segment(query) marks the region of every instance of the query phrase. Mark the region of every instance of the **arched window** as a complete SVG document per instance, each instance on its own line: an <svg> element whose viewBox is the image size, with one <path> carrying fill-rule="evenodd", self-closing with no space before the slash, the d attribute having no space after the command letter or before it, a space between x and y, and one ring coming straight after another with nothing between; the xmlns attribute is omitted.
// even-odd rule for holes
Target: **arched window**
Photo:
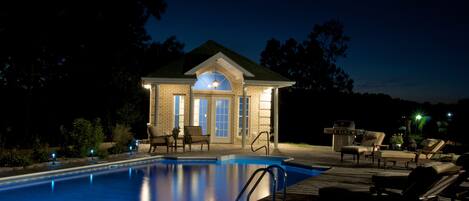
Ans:
<svg viewBox="0 0 469 201"><path fill-rule="evenodd" d="M199 75L195 84L193 88L195 90L220 90L227 91L231 90L231 86L229 80L222 74L218 72L206 72Z"/></svg>

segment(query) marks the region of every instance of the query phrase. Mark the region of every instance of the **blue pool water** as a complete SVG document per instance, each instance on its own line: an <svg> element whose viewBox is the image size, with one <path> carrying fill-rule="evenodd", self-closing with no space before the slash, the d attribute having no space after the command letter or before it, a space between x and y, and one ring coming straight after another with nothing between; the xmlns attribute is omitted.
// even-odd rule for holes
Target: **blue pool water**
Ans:
<svg viewBox="0 0 469 201"><path fill-rule="evenodd" d="M16 186L0 187L0 200L15 201L45 200L50 201L72 201L76 200L93 201L157 201L215 201L234 200L250 176L256 169L273 164L281 164L277 161L235 159L223 161L192 161L162 160L142 165L107 170L52 178L28 183L20 183L21 187ZM319 170L308 170L285 166L287 170L288 177L287 186L298 182L309 177L320 174ZM270 194L270 179L265 177L253 195L252 200L260 199Z"/></svg>

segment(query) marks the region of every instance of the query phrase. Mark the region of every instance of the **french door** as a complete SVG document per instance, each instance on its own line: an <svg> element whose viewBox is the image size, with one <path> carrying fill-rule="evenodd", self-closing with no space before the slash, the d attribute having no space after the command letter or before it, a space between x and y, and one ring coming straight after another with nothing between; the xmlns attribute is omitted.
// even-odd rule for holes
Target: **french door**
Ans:
<svg viewBox="0 0 469 201"><path fill-rule="evenodd" d="M194 121L194 125L202 127L203 134L211 133L211 141L217 143L231 143L231 98L227 97L212 97L208 96L206 97L194 97L194 111L193 115Z"/></svg>

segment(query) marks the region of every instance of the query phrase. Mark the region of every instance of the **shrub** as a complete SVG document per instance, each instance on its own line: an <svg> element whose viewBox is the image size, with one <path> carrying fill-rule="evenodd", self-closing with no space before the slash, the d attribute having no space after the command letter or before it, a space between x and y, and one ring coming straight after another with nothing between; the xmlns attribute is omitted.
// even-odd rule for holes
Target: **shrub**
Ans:
<svg viewBox="0 0 469 201"><path fill-rule="evenodd" d="M71 144L74 150L80 154L78 155L83 157L88 155L91 149L98 150L99 146L103 141L104 138L103 129L100 122L100 119L96 119L94 122L81 118L74 120L72 127L70 131Z"/></svg>
<svg viewBox="0 0 469 201"><path fill-rule="evenodd" d="M104 159L108 157L109 156L109 152L105 149L99 149L97 153L96 152L96 156L100 158L100 159Z"/></svg>
<svg viewBox="0 0 469 201"><path fill-rule="evenodd" d="M395 134L391 136L390 140L390 144L403 144L403 138L401 134Z"/></svg>
<svg viewBox="0 0 469 201"><path fill-rule="evenodd" d="M115 145L116 152L120 152L121 153L127 150L127 146L129 145L132 140L132 134L130 131L131 128L125 125L118 124L113 128L112 132L113 140L116 144Z"/></svg>
<svg viewBox="0 0 469 201"><path fill-rule="evenodd" d="M50 155L49 146L46 144L42 145L35 146L33 147L33 151L31 155L31 159L35 162L45 162L49 161L50 157Z"/></svg>
<svg viewBox="0 0 469 201"><path fill-rule="evenodd" d="M0 154L0 166L6 167L10 167L27 166L32 164L32 161L30 155L26 153L18 152L14 150L12 151L5 151Z"/></svg>

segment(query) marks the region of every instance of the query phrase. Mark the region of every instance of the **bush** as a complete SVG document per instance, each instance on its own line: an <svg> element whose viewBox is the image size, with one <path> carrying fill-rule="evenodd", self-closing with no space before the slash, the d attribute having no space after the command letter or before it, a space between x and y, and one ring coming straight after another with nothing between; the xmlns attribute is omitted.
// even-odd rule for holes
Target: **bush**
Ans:
<svg viewBox="0 0 469 201"><path fill-rule="evenodd" d="M99 119L96 119L94 122L81 118L74 120L72 128L70 131L71 144L74 150L80 154L78 155L83 157L88 155L91 149L98 150L99 146L103 141L104 138L103 129Z"/></svg>
<svg viewBox="0 0 469 201"><path fill-rule="evenodd" d="M118 124L113 128L112 132L113 140L115 143L115 147L116 147L114 151L122 153L122 152L126 151L128 146L132 140L132 134L130 131L131 128L125 125Z"/></svg>
<svg viewBox="0 0 469 201"><path fill-rule="evenodd" d="M32 164L31 156L29 154L25 153L17 152L13 150L14 151L6 151L1 153L0 156L0 166L5 167L10 167L27 166Z"/></svg>
<svg viewBox="0 0 469 201"><path fill-rule="evenodd" d="M49 147L46 143L45 145L34 146L33 149L33 151L31 155L31 159L35 162L45 162L49 161L50 157L50 154Z"/></svg>
<svg viewBox="0 0 469 201"><path fill-rule="evenodd" d="M97 153L96 152L96 156L100 158L100 159L104 159L108 157L109 156L109 152L105 149L99 149Z"/></svg>

